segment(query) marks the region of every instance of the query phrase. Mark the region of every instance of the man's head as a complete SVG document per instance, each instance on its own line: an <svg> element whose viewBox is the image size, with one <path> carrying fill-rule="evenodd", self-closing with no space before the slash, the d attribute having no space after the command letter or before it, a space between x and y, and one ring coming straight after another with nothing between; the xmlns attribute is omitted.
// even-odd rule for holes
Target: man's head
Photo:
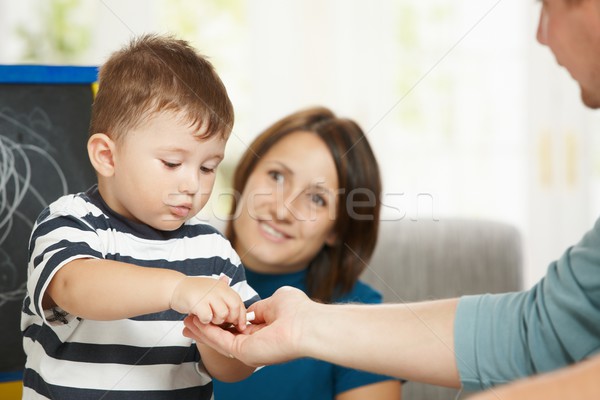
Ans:
<svg viewBox="0 0 600 400"><path fill-rule="evenodd" d="M233 108L224 86L211 64L194 50L186 41L178 40L168 36L146 35L131 41L129 45L111 55L99 72L99 89L93 105L90 134L103 133L116 141L120 140L125 134L147 120L154 113L165 111L173 111L181 114L192 124L198 126L203 125L207 135L219 134L226 138L230 133L233 125L234 115Z"/></svg>
<svg viewBox="0 0 600 400"><path fill-rule="evenodd" d="M555 56L558 63L566 68L580 86L582 100L589 108L600 108L600 0L542 0L542 8L537 33L537 39L540 43L549 47Z"/></svg>

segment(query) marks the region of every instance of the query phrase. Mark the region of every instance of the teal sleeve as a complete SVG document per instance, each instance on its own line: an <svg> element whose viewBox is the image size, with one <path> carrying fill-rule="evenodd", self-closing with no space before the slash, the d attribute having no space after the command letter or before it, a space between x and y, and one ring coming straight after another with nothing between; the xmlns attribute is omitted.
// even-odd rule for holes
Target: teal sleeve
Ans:
<svg viewBox="0 0 600 400"><path fill-rule="evenodd" d="M454 327L456 360L462 383L466 390L479 390L534 374L553 370L581 360L600 351L600 226L598 221L595 227L576 245L568 249L559 260L550 264L546 276L529 291L493 295L469 296L461 298L457 308Z"/></svg>

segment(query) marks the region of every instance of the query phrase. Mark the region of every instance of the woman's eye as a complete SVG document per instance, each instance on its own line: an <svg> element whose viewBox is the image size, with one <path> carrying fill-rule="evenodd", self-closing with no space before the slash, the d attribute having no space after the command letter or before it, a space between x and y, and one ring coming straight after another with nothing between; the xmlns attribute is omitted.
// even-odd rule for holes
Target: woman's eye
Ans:
<svg viewBox="0 0 600 400"><path fill-rule="evenodd" d="M316 194L312 194L314 195L311 195L311 201L312 201L319 206L322 206L326 205L326 202L324 197L320 195Z"/></svg>
<svg viewBox="0 0 600 400"><path fill-rule="evenodd" d="M174 163L163 160L161 160L164 166L171 169L176 168L182 164L179 163Z"/></svg>
<svg viewBox="0 0 600 400"><path fill-rule="evenodd" d="M284 179L284 175L277 171L269 171L268 174L274 181L278 183L282 183Z"/></svg>

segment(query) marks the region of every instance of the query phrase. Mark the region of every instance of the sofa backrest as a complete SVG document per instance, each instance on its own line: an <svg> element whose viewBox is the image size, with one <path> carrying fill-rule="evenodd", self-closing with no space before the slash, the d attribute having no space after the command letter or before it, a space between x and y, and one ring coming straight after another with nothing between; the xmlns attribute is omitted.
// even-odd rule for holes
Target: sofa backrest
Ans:
<svg viewBox="0 0 600 400"><path fill-rule="evenodd" d="M470 294L507 292L520 290L522 286L522 267L523 261L521 236L516 228L510 225L494 221L469 219L445 218L438 221L420 220L382 221L376 250L361 279L381 292L385 302L407 302L454 297ZM409 382L403 388L403 400L430 399L453 399L458 395L456 390Z"/></svg>

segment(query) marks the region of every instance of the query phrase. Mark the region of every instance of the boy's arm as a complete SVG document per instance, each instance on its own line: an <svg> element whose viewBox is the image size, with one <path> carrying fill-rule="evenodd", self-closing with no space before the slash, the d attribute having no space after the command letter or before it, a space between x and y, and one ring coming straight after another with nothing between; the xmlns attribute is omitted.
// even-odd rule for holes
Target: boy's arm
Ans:
<svg viewBox="0 0 600 400"><path fill-rule="evenodd" d="M69 313L86 319L103 320L112 320L128 318L140 315L172 309L181 313L197 315L202 321L220 324L226 322L238 324L245 327L245 309L238 294L229 288L226 282L208 277L189 277L176 271L158 268L143 267L105 259L79 259L70 262L62 267L51 280L43 299L44 309L57 305Z"/></svg>
<svg viewBox="0 0 600 400"><path fill-rule="evenodd" d="M170 308L170 302L173 291L177 285L186 275L175 271L157 268L147 268L116 261L101 259L77 259L63 266L53 277L45 293L43 300L44 310L56 305L69 313L86 319L103 320L112 320L128 318L149 313L163 311Z"/></svg>
<svg viewBox="0 0 600 400"><path fill-rule="evenodd" d="M255 369L255 367L251 367L234 358L227 357L219 353L215 350L208 346L198 343L197 346L200 352L203 364L212 377L224 382L236 382L244 379L250 376Z"/></svg>

